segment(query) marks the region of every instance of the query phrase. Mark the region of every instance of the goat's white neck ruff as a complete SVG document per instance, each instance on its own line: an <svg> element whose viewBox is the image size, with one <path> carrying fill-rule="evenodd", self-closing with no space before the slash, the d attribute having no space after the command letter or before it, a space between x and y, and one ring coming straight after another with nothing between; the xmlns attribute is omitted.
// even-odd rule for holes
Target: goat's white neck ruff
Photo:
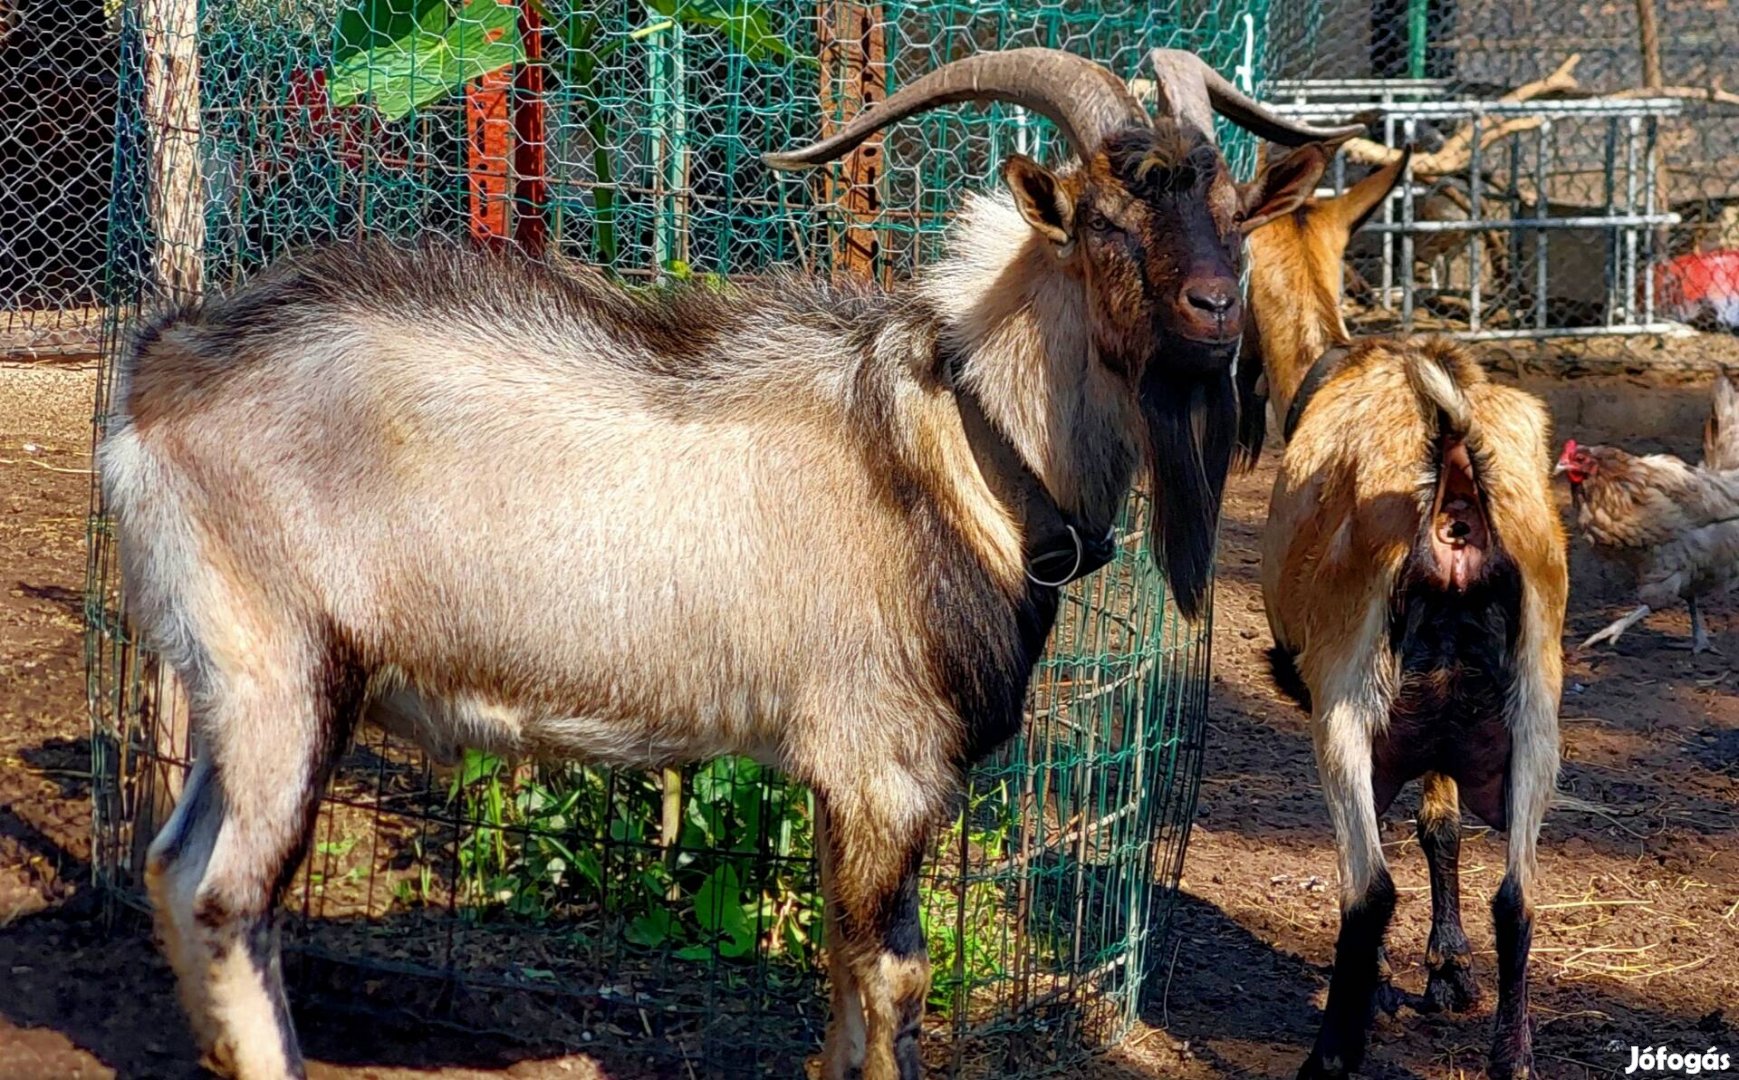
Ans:
<svg viewBox="0 0 1739 1080"><path fill-rule="evenodd" d="M1114 419L1104 413L1106 395L1093 393L1096 365L1092 361L1085 292L1081 280L1056 259L1053 246L1033 231L1006 192L969 196L952 230L947 256L920 279L919 291L941 316L943 341L964 358L957 377L979 398L987 415L1064 509L1090 513L1104 508L1078 506L1082 492L1099 485L1083 483L1083 469L1094 468L1096 455L1086 449Z"/></svg>

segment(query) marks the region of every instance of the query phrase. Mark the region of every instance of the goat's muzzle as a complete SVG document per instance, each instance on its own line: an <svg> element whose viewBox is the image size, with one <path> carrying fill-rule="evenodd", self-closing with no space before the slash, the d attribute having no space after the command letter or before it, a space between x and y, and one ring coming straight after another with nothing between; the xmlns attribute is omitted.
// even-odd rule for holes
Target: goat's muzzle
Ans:
<svg viewBox="0 0 1739 1080"><path fill-rule="evenodd" d="M1238 340L1242 332L1242 306L1238 281L1228 277L1213 275L1192 277L1183 284L1176 299L1174 316L1178 335L1195 344L1208 345L1231 345Z"/></svg>

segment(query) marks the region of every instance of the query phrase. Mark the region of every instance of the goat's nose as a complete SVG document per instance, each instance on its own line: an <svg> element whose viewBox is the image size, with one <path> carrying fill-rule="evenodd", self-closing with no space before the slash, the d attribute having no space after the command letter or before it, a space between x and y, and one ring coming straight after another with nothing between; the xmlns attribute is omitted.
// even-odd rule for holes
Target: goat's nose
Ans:
<svg viewBox="0 0 1739 1080"><path fill-rule="evenodd" d="M1189 305L1204 314L1217 320L1223 320L1230 314L1238 298L1235 284L1225 280L1209 280L1189 283L1184 290Z"/></svg>
<svg viewBox="0 0 1739 1080"><path fill-rule="evenodd" d="M1220 343L1233 339L1241 332L1240 293L1235 279L1217 275L1206 275L1186 280L1174 309L1177 321L1175 327L1184 337L1198 341Z"/></svg>

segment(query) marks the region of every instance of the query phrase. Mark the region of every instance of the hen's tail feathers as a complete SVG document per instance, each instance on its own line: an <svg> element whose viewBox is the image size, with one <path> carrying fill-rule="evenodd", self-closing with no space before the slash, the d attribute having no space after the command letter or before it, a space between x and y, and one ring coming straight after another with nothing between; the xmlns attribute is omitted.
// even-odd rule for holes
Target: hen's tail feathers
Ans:
<svg viewBox="0 0 1739 1080"><path fill-rule="evenodd" d="M1465 392L1444 359L1432 353L1414 350L1407 357L1406 372L1409 383L1425 408L1437 410L1442 429L1439 434L1462 440L1470 439L1474 425L1473 410Z"/></svg>
<svg viewBox="0 0 1739 1080"><path fill-rule="evenodd" d="M1710 415L1705 422L1703 448L1703 467L1710 470L1723 471L1739 469L1739 387L1724 368L1717 373L1712 396Z"/></svg>

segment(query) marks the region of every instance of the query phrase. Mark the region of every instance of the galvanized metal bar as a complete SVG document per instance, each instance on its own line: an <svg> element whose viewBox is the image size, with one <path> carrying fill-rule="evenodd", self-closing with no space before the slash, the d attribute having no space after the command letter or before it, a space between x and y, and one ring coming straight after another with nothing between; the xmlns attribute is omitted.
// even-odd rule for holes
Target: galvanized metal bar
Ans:
<svg viewBox="0 0 1739 1080"><path fill-rule="evenodd" d="M1681 224L1682 216L1674 212L1650 214L1580 215L1573 217L1549 217L1543 220L1537 217L1489 220L1478 224L1470 221L1415 221L1410 228L1414 234L1474 231L1481 229L1516 227L1527 229L1587 229L1591 228ZM1368 231L1375 232L1389 231L1400 232L1406 227L1400 225L1390 227L1379 223L1363 227Z"/></svg>
<svg viewBox="0 0 1739 1080"><path fill-rule="evenodd" d="M1383 244L1381 305L1386 310L1392 310L1391 298L1394 281L1394 250L1393 234L1395 222L1392 199L1384 198L1383 203ZM1394 129L1395 119L1391 113L1384 116L1384 142L1391 147L1394 143ZM1408 268L1409 277L1412 271Z"/></svg>
<svg viewBox="0 0 1739 1080"><path fill-rule="evenodd" d="M1417 277L1414 258L1414 196L1410 158L1401 176L1402 198L1401 263L1402 285L1402 324L1404 329L1411 332L1413 328L1414 290ZM1417 120L1409 118L1403 121L1404 140L1406 144L1415 145L1417 140Z"/></svg>
<svg viewBox="0 0 1739 1080"><path fill-rule="evenodd" d="M1626 147L1626 190L1625 207L1628 212L1634 212L1637 202L1637 139L1640 127L1640 120L1634 117L1629 120ZM1624 281L1627 312L1636 294L1637 229L1634 224L1624 229L1625 267Z"/></svg>
<svg viewBox="0 0 1739 1080"><path fill-rule="evenodd" d="M1482 193L1482 139L1483 113L1475 112L1472 119L1469 174L1470 223L1474 226L1469 235L1468 251L1470 307L1469 323L1471 332L1479 332L1481 323L1482 247L1484 232Z"/></svg>
<svg viewBox="0 0 1739 1080"><path fill-rule="evenodd" d="M1512 306L1519 305L1521 294L1520 274L1522 270L1522 230L1518 221L1522 205L1520 185L1521 167L1521 134L1517 131L1508 137L1508 188L1505 199L1508 215L1511 220L1507 229L1507 251L1509 275L1506 292L1506 302Z"/></svg>
<svg viewBox="0 0 1739 1080"><path fill-rule="evenodd" d="M1604 322L1607 327L1615 325L1622 310L1626 322L1629 318L1629 305L1621 297L1623 261L1619 233L1615 231L1608 236L1604 269L1606 292ZM1609 220L1617 216L1616 198L1616 164L1619 123L1618 118L1609 118L1605 126L1606 130L1603 158L1603 200ZM1634 208L1626 207L1627 213Z"/></svg>
<svg viewBox="0 0 1739 1080"><path fill-rule="evenodd" d="M1455 335L1466 340L1503 340L1549 338L1574 338L1616 335L1678 335L1690 333L1683 324L1665 321L1652 321L1647 323L1627 324L1609 328L1604 326L1536 328L1524 328L1512 330L1482 330L1477 333L1465 332Z"/></svg>
<svg viewBox="0 0 1739 1080"><path fill-rule="evenodd" d="M1644 185L1645 210L1650 217L1655 216L1657 193L1660 189L1657 173L1659 130L1659 120L1655 117L1647 117L1644 121L1646 132L1644 155L1646 177ZM1657 231L1652 229L1646 234L1645 247L1646 254L1643 285L1644 301L1643 321L1648 324L1656 322L1655 265L1666 253L1657 249ZM1676 224L1680 216L1670 211L1669 205L1667 215Z"/></svg>
<svg viewBox="0 0 1739 1080"><path fill-rule="evenodd" d="M1535 99L1522 102L1495 100L1473 100L1410 102L1397 102L1387 105L1397 116L1411 116L1418 119L1461 119L1476 110L1493 117L1533 116L1552 117L1564 116L1591 117L1643 115L1675 116L1683 112L1684 101L1676 98L1587 98L1561 101ZM1272 103L1274 111L1295 117L1328 116L1345 116L1348 102L1319 101Z"/></svg>
<svg viewBox="0 0 1739 1080"><path fill-rule="evenodd" d="M1551 119L1543 119L1536 132L1535 191L1536 216L1543 221L1548 218L1547 166L1550 155ZM1535 328L1544 329L1547 323L1548 261L1548 244L1549 230L1542 228L1537 231L1535 243L1536 267Z"/></svg>

